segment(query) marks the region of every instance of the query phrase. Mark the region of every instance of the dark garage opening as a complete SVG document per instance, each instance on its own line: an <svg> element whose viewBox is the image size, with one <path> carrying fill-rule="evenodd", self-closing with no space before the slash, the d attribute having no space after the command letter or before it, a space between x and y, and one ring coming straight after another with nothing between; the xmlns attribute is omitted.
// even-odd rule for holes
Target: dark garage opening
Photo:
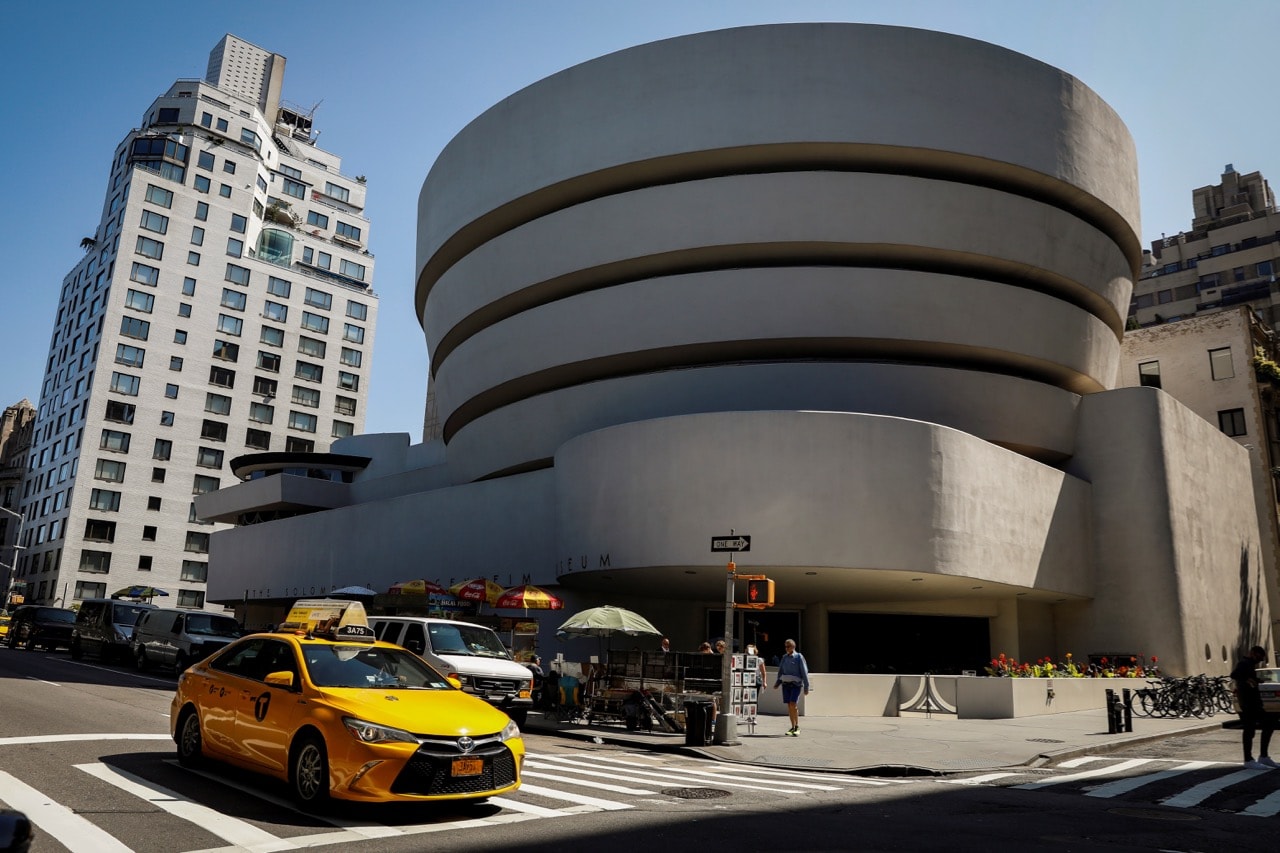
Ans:
<svg viewBox="0 0 1280 853"><path fill-rule="evenodd" d="M846 673L960 674L963 670L975 670L981 673L990 656L989 619L982 617L829 613L829 668L831 672Z"/></svg>

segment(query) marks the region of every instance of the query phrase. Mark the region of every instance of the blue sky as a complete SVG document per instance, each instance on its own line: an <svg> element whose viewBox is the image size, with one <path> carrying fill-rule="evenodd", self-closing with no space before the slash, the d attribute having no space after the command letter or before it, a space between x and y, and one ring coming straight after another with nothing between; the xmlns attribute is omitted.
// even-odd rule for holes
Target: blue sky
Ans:
<svg viewBox="0 0 1280 853"><path fill-rule="evenodd" d="M112 151L154 99L176 79L203 77L209 52L226 31L287 57L283 98L316 110L320 146L343 157L345 174L367 176L371 248L377 259L374 288L381 298L365 431L420 433L429 358L412 304L417 192L438 152L471 119L511 93L568 66L636 44L711 29L786 21L853 21L927 28L983 39L1042 60L1082 79L1117 111L1135 138L1139 155L1144 243L1190 227L1192 188L1218 182L1225 163L1280 183L1280 115L1274 96L1273 44L1280 29L1280 1L1228 0L1212 4L1182 0L1016 0L849 2L734 0L649 0L639 3L575 0L531 2L405 0L241 2L125 7L116 3L47 1L7 4L3 19L9 42L0 57L0 158L8 201L0 212L0 247L7 262L0 290L0 407L38 395L61 279L80 258L79 241L96 229Z"/></svg>

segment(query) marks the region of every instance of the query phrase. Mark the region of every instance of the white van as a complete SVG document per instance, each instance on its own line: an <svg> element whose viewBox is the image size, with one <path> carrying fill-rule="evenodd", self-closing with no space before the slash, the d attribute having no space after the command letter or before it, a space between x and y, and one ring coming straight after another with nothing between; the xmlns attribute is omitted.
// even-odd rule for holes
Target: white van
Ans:
<svg viewBox="0 0 1280 853"><path fill-rule="evenodd" d="M532 707L532 672L513 660L498 636L491 628L482 625L445 619L421 617L371 616L367 618L378 639L399 645L419 655L445 675L457 675L465 691L485 700L504 711L520 726L524 725L528 709Z"/></svg>
<svg viewBox="0 0 1280 853"><path fill-rule="evenodd" d="M191 664L208 656L243 635L239 625L233 617L200 610L169 608L157 608L141 614L134 628L132 638L132 653L136 667L143 671L153 664L173 667L180 673Z"/></svg>

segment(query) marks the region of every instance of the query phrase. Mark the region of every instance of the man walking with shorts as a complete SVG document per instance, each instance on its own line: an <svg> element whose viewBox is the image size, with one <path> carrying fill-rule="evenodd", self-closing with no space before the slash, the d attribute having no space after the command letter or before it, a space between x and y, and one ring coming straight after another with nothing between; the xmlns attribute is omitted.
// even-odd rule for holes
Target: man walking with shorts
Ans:
<svg viewBox="0 0 1280 853"><path fill-rule="evenodd" d="M781 657L774 689L781 687L783 701L787 706L791 727L785 734L791 736L798 736L798 710L797 705L800 695L808 695L810 688L809 674L805 658L796 649L795 640L787 639L784 644L785 654Z"/></svg>

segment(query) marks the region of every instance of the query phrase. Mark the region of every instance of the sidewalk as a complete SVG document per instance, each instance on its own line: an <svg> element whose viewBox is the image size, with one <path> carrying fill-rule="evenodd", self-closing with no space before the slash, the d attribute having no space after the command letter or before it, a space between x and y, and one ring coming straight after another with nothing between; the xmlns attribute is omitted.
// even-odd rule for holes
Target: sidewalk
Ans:
<svg viewBox="0 0 1280 853"><path fill-rule="evenodd" d="M738 725L739 745L685 746L685 734L631 732L620 726L562 723L535 712L529 714L526 731L662 750L685 750L718 760L786 768L881 775L928 775L1040 765L1081 755L1105 753L1123 746L1219 728L1235 716L1223 715L1207 719L1163 719L1133 718L1132 733L1108 734L1106 712L1100 709L1002 720L961 720L951 716L849 717L802 717L799 737L784 736L789 720L780 716L760 717L752 735L746 725Z"/></svg>

